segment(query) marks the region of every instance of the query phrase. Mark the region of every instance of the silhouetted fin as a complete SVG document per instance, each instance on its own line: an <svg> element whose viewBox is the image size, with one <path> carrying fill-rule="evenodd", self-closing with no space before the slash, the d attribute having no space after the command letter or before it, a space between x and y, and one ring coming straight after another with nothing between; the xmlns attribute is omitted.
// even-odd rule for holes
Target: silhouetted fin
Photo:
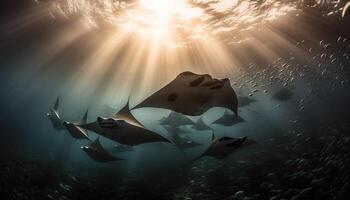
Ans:
<svg viewBox="0 0 350 200"><path fill-rule="evenodd" d="M198 130L212 130L212 128L206 124L205 123L202 118L201 116L192 127L193 129Z"/></svg>
<svg viewBox="0 0 350 200"><path fill-rule="evenodd" d="M212 107L223 107L229 109L237 114L237 96L230 83L229 79L215 79L207 74L201 75L190 72L183 72L176 77L176 78L159 90L148 97L132 109L147 107L162 108L167 109L186 115L197 116L202 114ZM201 87L194 87L199 83Z"/></svg>
<svg viewBox="0 0 350 200"><path fill-rule="evenodd" d="M99 140L99 137L96 137L98 138L94 140L89 146L93 147L100 150L104 150L104 149Z"/></svg>
<svg viewBox="0 0 350 200"><path fill-rule="evenodd" d="M106 151L103 147L99 141L99 138L96 139L96 140L89 145L80 147L90 156L88 157L90 157L96 161L101 162L107 162L119 160L123 160L123 159L113 156Z"/></svg>
<svg viewBox="0 0 350 200"><path fill-rule="evenodd" d="M163 125L168 125L176 127L186 125L193 125L194 123L191 119L184 115L173 111L171 111L167 117L161 119L160 124Z"/></svg>
<svg viewBox="0 0 350 200"><path fill-rule="evenodd" d="M230 114L226 109L224 113L219 119L218 119L213 122L213 124L219 124L225 126L232 126L238 123L244 122L244 119L241 117L234 114Z"/></svg>
<svg viewBox="0 0 350 200"><path fill-rule="evenodd" d="M64 121L64 123L63 123L69 133L73 138L78 139L86 139L91 141L91 140L88 136L88 131L80 127L79 124L72 123L70 122Z"/></svg>
<svg viewBox="0 0 350 200"><path fill-rule="evenodd" d="M71 136L76 139L86 139L91 141L91 140L88 136L88 131L85 129L79 126L79 125L86 124L88 116L88 110L86 110L86 111L82 118L79 122L74 123L72 122L64 121L63 124L64 125Z"/></svg>
<svg viewBox="0 0 350 200"><path fill-rule="evenodd" d="M112 117L114 118L118 118L116 119L124 120L131 124L136 125L134 126L145 127L133 116L129 107L129 100L126 105Z"/></svg>
<svg viewBox="0 0 350 200"><path fill-rule="evenodd" d="M55 102L53 110L57 111L59 107L59 97L57 97L56 102Z"/></svg>
<svg viewBox="0 0 350 200"><path fill-rule="evenodd" d="M63 122L60 117L58 109L59 107L59 98L58 96L54 104L53 108L49 109L49 113L48 111L47 115L50 120L52 124L55 129L60 130L65 129L64 124L63 126Z"/></svg>
<svg viewBox="0 0 350 200"><path fill-rule="evenodd" d="M80 121L81 122L76 123L79 124L86 124L87 123L88 113L88 108L85 113Z"/></svg>

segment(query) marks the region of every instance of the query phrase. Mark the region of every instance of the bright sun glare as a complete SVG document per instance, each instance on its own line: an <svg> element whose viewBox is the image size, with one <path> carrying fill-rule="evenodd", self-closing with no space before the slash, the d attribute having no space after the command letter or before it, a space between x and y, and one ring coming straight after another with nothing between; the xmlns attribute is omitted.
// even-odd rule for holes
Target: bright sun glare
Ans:
<svg viewBox="0 0 350 200"><path fill-rule="evenodd" d="M168 39L173 36L172 34L180 27L175 24L171 22L180 22L182 23L186 20L192 20L200 16L202 13L198 10L190 6L183 0L139 0L139 6L135 9L130 11L128 15L129 19L124 21L123 26L125 30L138 33L143 35L147 35L161 39Z"/></svg>
<svg viewBox="0 0 350 200"><path fill-rule="evenodd" d="M124 1L101 0L97 1L93 0L68 0L56 1L52 0L53 10L61 14L66 17L79 16L90 27L99 27L101 22L105 22L128 34L135 34L141 38L146 39L152 38L160 43L173 44L177 46L186 46L187 41L202 42L207 42L209 38L230 41L239 41L241 35L246 35L245 32L250 30L257 25L273 20L296 9L296 5L287 3L281 4L279 0L269 0L259 4L252 0L239 1L225 0L220 1L202 0L146 0Z"/></svg>
<svg viewBox="0 0 350 200"><path fill-rule="evenodd" d="M153 11L157 13L165 13L169 12L173 4L175 4L176 1L170 0L140 0L140 6L146 9Z"/></svg>

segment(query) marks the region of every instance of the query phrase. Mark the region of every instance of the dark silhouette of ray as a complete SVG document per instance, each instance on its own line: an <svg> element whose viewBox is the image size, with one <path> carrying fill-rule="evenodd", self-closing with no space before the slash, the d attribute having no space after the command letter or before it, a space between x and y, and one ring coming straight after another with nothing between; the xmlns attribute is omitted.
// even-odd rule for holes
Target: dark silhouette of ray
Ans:
<svg viewBox="0 0 350 200"><path fill-rule="evenodd" d="M64 121L63 124L64 125L71 136L76 139L85 139L90 140L90 138L88 136L88 131L80 127L79 126L79 125L84 124L86 124L88 115L88 110L87 110L84 115L80 122L76 123L68 122L69 121Z"/></svg>
<svg viewBox="0 0 350 200"><path fill-rule="evenodd" d="M203 145L192 140L188 137L184 137L184 138L180 136L181 130L181 129L177 127L165 126L164 126L166 129L169 135L169 136L173 142L181 151L185 149L191 148L199 146Z"/></svg>
<svg viewBox="0 0 350 200"><path fill-rule="evenodd" d="M211 143L205 152L195 159L193 161L207 156L216 158L217 159L222 159L227 157L233 153L236 152L244 147L257 143L253 140L250 140L246 138L248 137L239 138L223 137L219 139L216 139L214 134L213 133L212 141Z"/></svg>
<svg viewBox="0 0 350 200"><path fill-rule="evenodd" d="M138 126L136 126L127 122L126 121L112 118L106 118L98 117L96 121L91 123L78 125L80 127L92 131L100 135L117 142L121 144L130 145L130 146L154 142L167 142L171 143L172 142L158 134L154 132Z"/></svg>
<svg viewBox="0 0 350 200"><path fill-rule="evenodd" d="M132 114L129 107L129 99L127 103L120 111L118 111L113 117L113 118L117 118L118 119L123 120L133 125L141 127L144 127Z"/></svg>
<svg viewBox="0 0 350 200"><path fill-rule="evenodd" d="M89 145L81 147L83 151L85 151L89 156L90 157L96 161L101 162L107 162L119 160L124 160L111 155L103 148L99 141L99 138L96 139L96 140Z"/></svg>
<svg viewBox="0 0 350 200"><path fill-rule="evenodd" d="M228 79L213 79L209 74L200 75L190 72L183 72L177 76L174 80L150 96L140 103L133 109L145 107L151 107L168 109L186 115L194 116L202 114L212 107L222 107L227 108L236 113L237 113L237 97Z"/></svg>
<svg viewBox="0 0 350 200"><path fill-rule="evenodd" d="M47 115L51 122L54 128L58 130L62 130L65 129L64 124L63 126L63 121L61 119L58 111L59 105L59 97L57 97L57 98L53 107L54 108L51 108L47 114Z"/></svg>

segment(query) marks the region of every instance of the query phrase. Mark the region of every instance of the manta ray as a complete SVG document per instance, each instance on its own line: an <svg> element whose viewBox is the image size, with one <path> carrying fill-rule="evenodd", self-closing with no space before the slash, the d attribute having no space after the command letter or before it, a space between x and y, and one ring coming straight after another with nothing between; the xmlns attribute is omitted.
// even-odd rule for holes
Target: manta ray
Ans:
<svg viewBox="0 0 350 200"><path fill-rule="evenodd" d="M88 110L87 110L84 115L81 121L77 123L67 122L69 121L64 121L63 124L64 125L71 136L76 139L85 139L90 140L90 138L88 136L88 131L80 127L79 126L79 125L84 124L86 124L87 120L88 112Z"/></svg>
<svg viewBox="0 0 350 200"><path fill-rule="evenodd" d="M200 75L188 71L179 74L175 79L148 97L133 108L129 108L129 100L123 108L112 117L114 118L124 120L136 126L143 127L143 125L132 115L131 111L139 108L143 108L147 107L168 109L184 115L195 116L201 115L211 108L216 107L221 107L226 108L237 114L238 103L237 96L230 83L229 79L216 79L207 74Z"/></svg>
<svg viewBox="0 0 350 200"><path fill-rule="evenodd" d="M64 124L63 126L63 121L61 119L58 111L59 105L59 98L58 96L56 100L53 108L51 108L47 114L47 115L51 122L53 126L56 130L61 130L65 129Z"/></svg>
<svg viewBox="0 0 350 200"><path fill-rule="evenodd" d="M108 153L103 147L99 141L99 138L96 139L96 140L89 145L83 146L80 148L87 153L89 157L90 157L94 160L100 162L106 162L119 160L123 160L123 159L115 157Z"/></svg>
<svg viewBox="0 0 350 200"><path fill-rule="evenodd" d="M205 152L203 153L198 157L191 161L194 161L206 156L213 157L217 159L222 159L227 157L233 153L241 149L246 146L257 143L253 140L250 140L246 137L238 138L224 137L217 139L216 139L214 134L213 134L211 143Z"/></svg>
<svg viewBox="0 0 350 200"><path fill-rule="evenodd" d="M144 100L133 108L134 109L148 107L168 109L185 115L193 116L197 116L202 114L212 107L221 107L229 109L237 114L237 97L235 92L231 86L229 79L216 79L207 74L200 75L188 71L179 74L176 78L159 90Z"/></svg>
<svg viewBox="0 0 350 200"><path fill-rule="evenodd" d="M181 150L195 147L203 145L192 140L188 137L187 136L183 137L179 135L182 133L185 133L178 127L177 127L165 125L164 127L167 131L169 136L175 145Z"/></svg>
<svg viewBox="0 0 350 200"><path fill-rule="evenodd" d="M91 123L84 124L80 124L79 127L92 131L100 135L117 142L121 144L132 146L146 143L159 142L165 142L172 143L172 142L160 135L154 132L144 128L128 123L127 121L113 118L106 118L98 117L96 121Z"/></svg>

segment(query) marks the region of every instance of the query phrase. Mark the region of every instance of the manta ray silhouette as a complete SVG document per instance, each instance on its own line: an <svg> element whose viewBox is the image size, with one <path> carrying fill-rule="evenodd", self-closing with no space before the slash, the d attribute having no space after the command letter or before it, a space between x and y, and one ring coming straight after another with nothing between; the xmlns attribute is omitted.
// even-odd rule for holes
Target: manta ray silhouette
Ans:
<svg viewBox="0 0 350 200"><path fill-rule="evenodd" d="M151 95L133 108L129 108L129 100L124 107L113 116L113 118L124 120L133 125L143 127L143 125L132 115L131 111L140 108L148 107L168 109L184 115L197 116L202 114L212 107L221 107L229 109L237 114L238 101L237 96L230 83L229 79L216 79L207 74L201 75L190 72L187 71L179 74L176 78L162 88ZM193 124L193 122L187 122L185 123ZM166 117L162 120L166 121Z"/></svg>
<svg viewBox="0 0 350 200"><path fill-rule="evenodd" d="M228 79L216 79L207 74L201 75L190 72L183 72L172 81L130 110L129 102L111 118L106 118L98 117L96 121L91 123L87 123L87 111L85 114L82 121L78 123L73 123L61 120L58 111L59 98L57 99L54 108L49 111L48 116L56 129L66 128L73 138L80 139L89 139L87 135L87 130L93 131L99 135L117 142L122 145L128 145L129 148L122 148L117 150L125 151L132 150L132 146L146 143L159 142L175 143L158 134L145 128L133 115L131 111L138 108L150 107L167 109L172 111L168 117L161 121L166 129L169 124L172 129L168 130L174 139L178 139L178 148L190 148L203 145L190 140L183 141L177 135L180 131L179 126L186 125L192 125L196 128L201 129L211 129L202 120L198 120L196 124L190 119L182 115L196 116L201 115L209 109L213 107L220 107L229 109L237 115L237 97ZM91 144L86 146L82 146L82 149L93 159L100 162L104 162L121 159L112 156L105 150L98 139ZM202 156L216 156L206 152Z"/></svg>
<svg viewBox="0 0 350 200"><path fill-rule="evenodd" d="M194 161L206 156L213 157L217 159L222 159L227 157L233 153L241 149L246 146L251 145L257 143L253 140L250 140L245 137L241 138L221 137L223 138L216 139L214 134L213 134L211 143L205 152L201 154L201 155L193 160L191 161Z"/></svg>
<svg viewBox="0 0 350 200"><path fill-rule="evenodd" d="M96 140L89 145L83 146L80 148L84 151L94 160L100 162L106 162L118 160L123 160L123 159L115 157L111 155L104 149L99 141L99 138L96 139Z"/></svg>
<svg viewBox="0 0 350 200"><path fill-rule="evenodd" d="M168 131L169 136L176 146L177 147L184 153L183 150L199 146L204 145L199 143L198 143L192 140L188 137L187 136L183 137L178 134L181 133L179 128L178 127L164 126L165 127L169 127L165 129Z"/></svg>
<svg viewBox="0 0 350 200"><path fill-rule="evenodd" d="M216 79L207 74L201 75L190 72L183 72L176 77L175 79L159 90L150 96L133 108L134 109L146 107L161 108L167 109L186 115L197 116L202 114L212 107L223 107L229 109L237 114L237 97L235 92L231 86L229 79Z"/></svg>
<svg viewBox="0 0 350 200"><path fill-rule="evenodd" d="M112 118L106 118L98 117L96 121L91 123L83 124L79 125L79 127L92 131L100 135L117 142L121 144L132 146L141 144L145 143L158 142L165 142L172 143L172 142L160 135L154 132L149 130L129 123L123 120L116 119Z"/></svg>
<svg viewBox="0 0 350 200"><path fill-rule="evenodd" d="M80 127L79 126L79 125L84 124L86 124L88 115L88 110L87 110L84 115L81 121L77 123L67 122L69 121L64 121L63 124L64 125L71 136L76 139L85 139L90 140L90 138L88 136L88 131Z"/></svg>
<svg viewBox="0 0 350 200"><path fill-rule="evenodd" d="M53 126L56 130L61 130L65 129L64 124L63 126L63 121L61 119L58 111L59 105L59 98L58 96L56 100L53 108L51 108L47 114L47 115L51 122Z"/></svg>

